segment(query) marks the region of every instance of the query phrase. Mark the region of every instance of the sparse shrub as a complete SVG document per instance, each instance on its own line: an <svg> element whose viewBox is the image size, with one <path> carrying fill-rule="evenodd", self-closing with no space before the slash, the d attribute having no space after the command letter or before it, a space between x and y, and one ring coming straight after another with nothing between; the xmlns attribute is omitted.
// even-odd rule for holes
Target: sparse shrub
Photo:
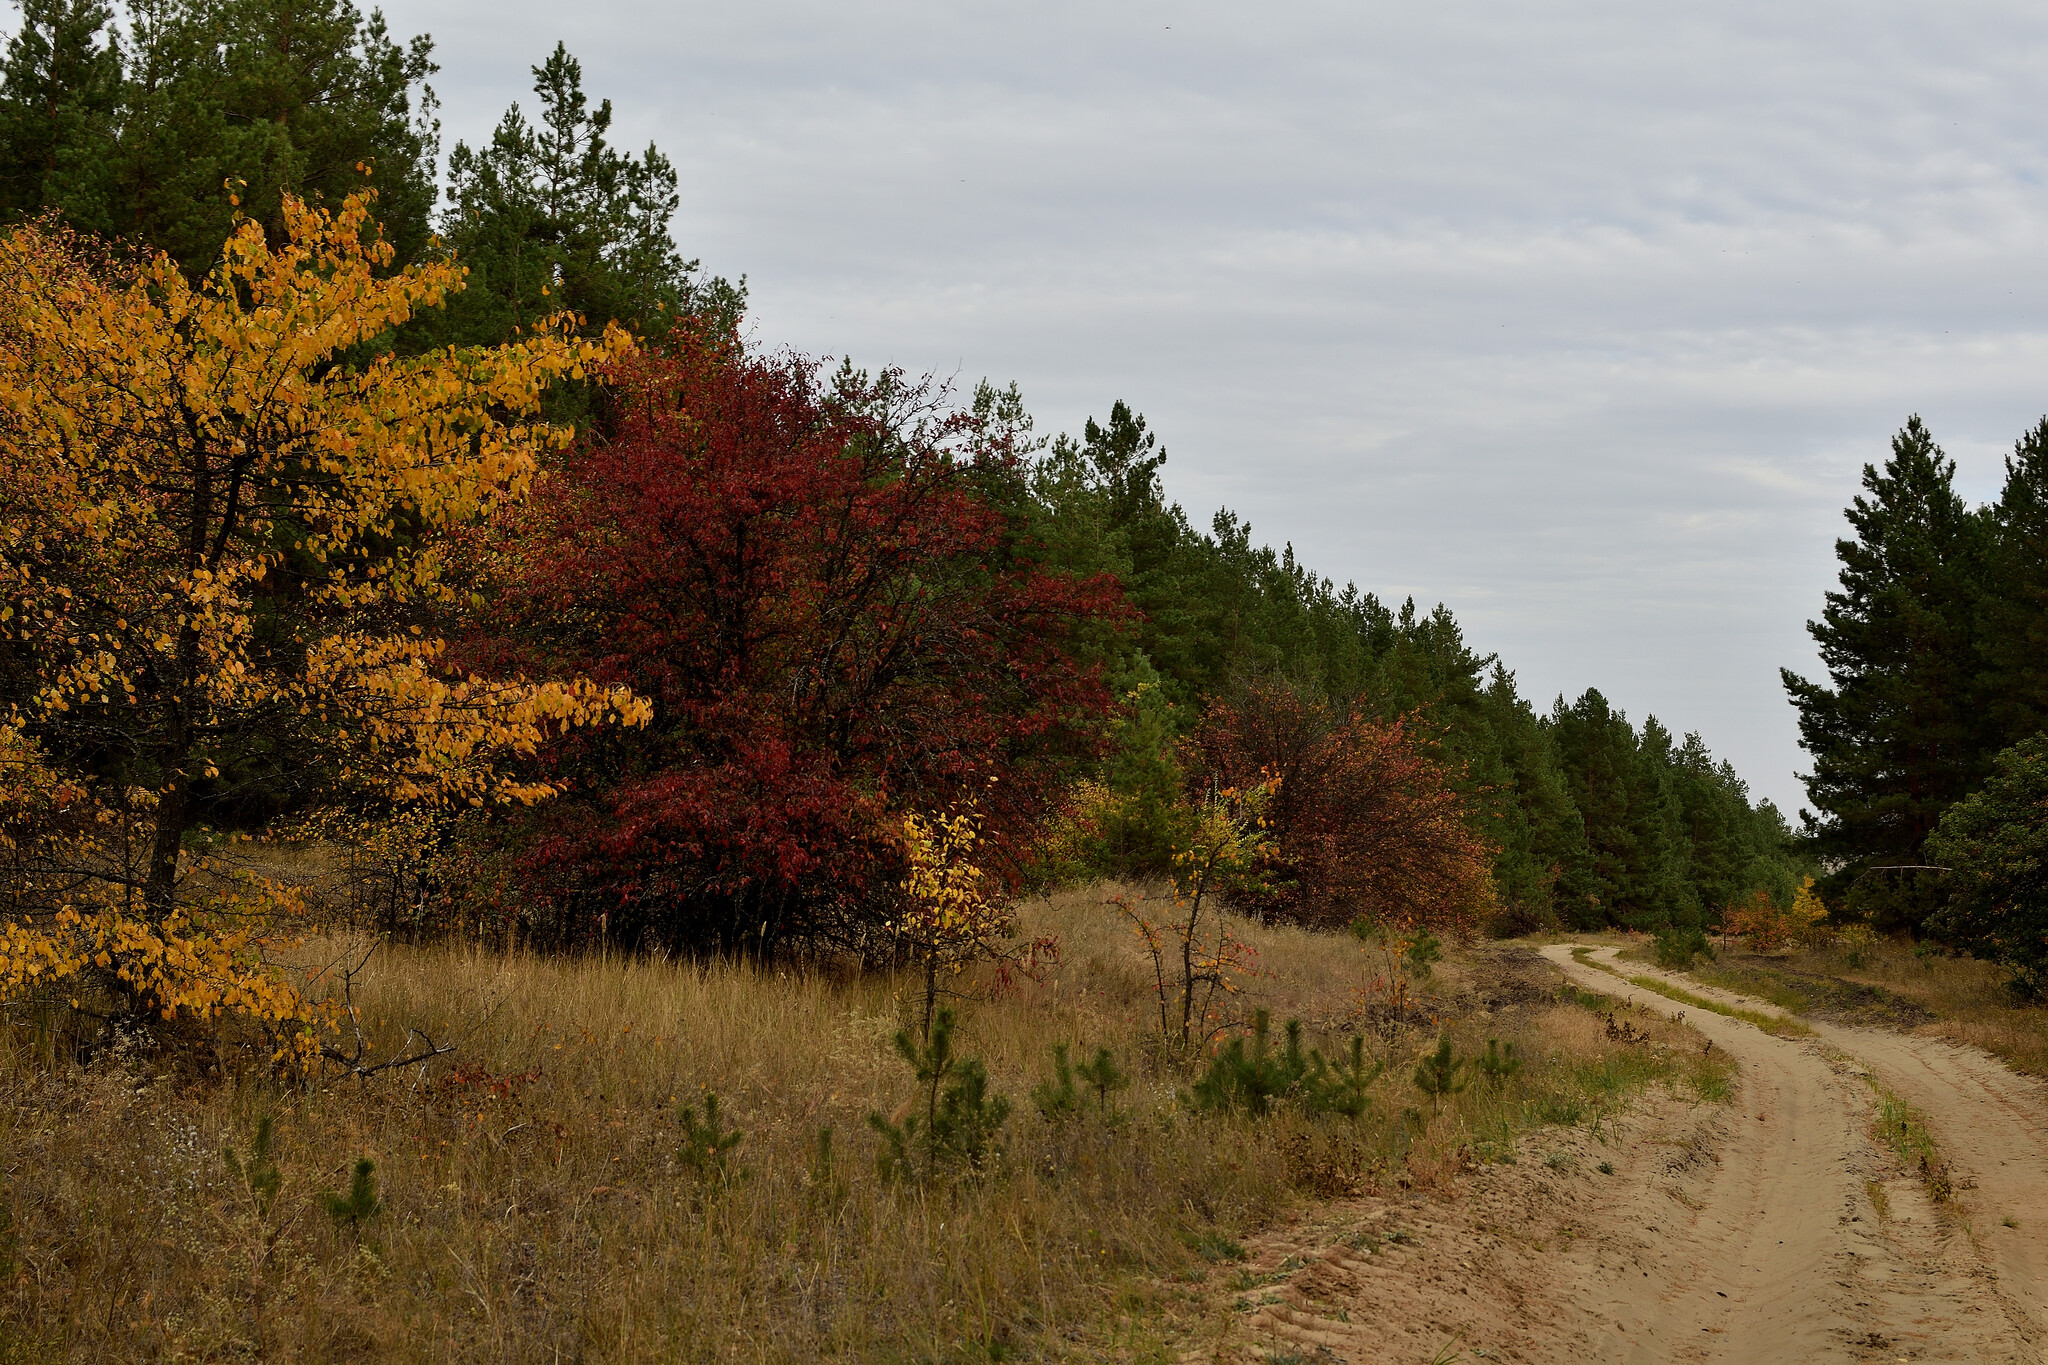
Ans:
<svg viewBox="0 0 2048 1365"><path fill-rule="evenodd" d="M323 1207L335 1224L354 1235L360 1235L362 1228L383 1210L376 1192L374 1176L375 1164L368 1156L358 1158L354 1166L349 1191L344 1195L327 1192L322 1197Z"/></svg>
<svg viewBox="0 0 2048 1365"><path fill-rule="evenodd" d="M1498 1089L1522 1071L1523 1059L1517 1055L1515 1044L1511 1041L1502 1048L1497 1039L1489 1039L1486 1053L1477 1059L1476 1064L1494 1088Z"/></svg>
<svg viewBox="0 0 2048 1365"><path fill-rule="evenodd" d="M1201 1258L1212 1263L1231 1261L1242 1261L1248 1258L1243 1246L1220 1232L1212 1230L1183 1235L1185 1244Z"/></svg>
<svg viewBox="0 0 2048 1365"><path fill-rule="evenodd" d="M1157 922L1143 908L1144 897L1113 896L1108 902L1134 927L1154 970L1162 1042L1190 1054L1215 1034L1212 1021L1218 1000L1237 991L1236 978L1252 973L1251 955L1217 910L1223 896L1249 897L1261 887L1274 852L1267 830L1267 813L1276 786L1269 780L1245 790L1215 788L1190 808L1172 855L1173 907L1168 917ZM1208 923L1202 919L1205 903L1212 909Z"/></svg>
<svg viewBox="0 0 2048 1365"><path fill-rule="evenodd" d="M1853 969L1862 967L1877 941L1875 933L1869 925L1859 923L1845 926L1836 935L1835 946L1841 954L1845 965Z"/></svg>
<svg viewBox="0 0 2048 1365"><path fill-rule="evenodd" d="M1655 936L1654 957L1657 965L1668 970L1683 971L1690 968L1695 959L1704 957L1709 963L1716 957L1702 929L1695 927L1672 927L1661 931Z"/></svg>
<svg viewBox="0 0 2048 1365"><path fill-rule="evenodd" d="M812 1201L834 1208L843 1203L849 1193L847 1184L836 1168L833 1146L833 1129L829 1126L820 1126L809 1153L809 1191Z"/></svg>
<svg viewBox="0 0 2048 1365"><path fill-rule="evenodd" d="M677 1155L682 1164L700 1176L724 1177L731 1173L727 1167L728 1159L746 1138L744 1132L728 1126L715 1094L707 1091L702 1102L703 1116L700 1122L694 1105L686 1103L679 1110L678 1119L683 1131L683 1137Z"/></svg>
<svg viewBox="0 0 2048 1365"><path fill-rule="evenodd" d="M1434 1053L1426 1055L1418 1064L1413 1074L1414 1085L1432 1099L1433 1110L1439 1111L1444 1096L1462 1092L1470 1079L1465 1074L1470 1060L1458 1057L1448 1036L1442 1036Z"/></svg>

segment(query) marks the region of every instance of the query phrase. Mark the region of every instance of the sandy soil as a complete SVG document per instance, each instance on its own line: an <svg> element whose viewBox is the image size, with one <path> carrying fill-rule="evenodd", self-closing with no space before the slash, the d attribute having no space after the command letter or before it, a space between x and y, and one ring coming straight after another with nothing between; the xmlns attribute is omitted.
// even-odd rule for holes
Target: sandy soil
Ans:
<svg viewBox="0 0 2048 1365"><path fill-rule="evenodd" d="M1742 1066L1733 1105L1694 1105L1658 1096L1605 1132L1550 1130L1528 1139L1520 1162L1477 1171L1455 1201L1361 1199L1324 1205L1248 1245L1252 1260L1218 1296L1212 1332L1185 1361L1424 1362L1474 1359L1537 1362L2039 1362L2048 1339L2048 1094L1987 1056L1935 1040L1821 1025L1811 1040L1779 1040L1745 1023L1679 1004L1573 961L1566 945L1544 951L1572 979L1642 1009L1678 1016ZM1957 1200L1938 1207L1873 1133L1874 1093L1865 1076L1874 1075L1924 1112L1957 1177ZM1771 1007L1675 978L1689 992L1776 1013Z"/></svg>

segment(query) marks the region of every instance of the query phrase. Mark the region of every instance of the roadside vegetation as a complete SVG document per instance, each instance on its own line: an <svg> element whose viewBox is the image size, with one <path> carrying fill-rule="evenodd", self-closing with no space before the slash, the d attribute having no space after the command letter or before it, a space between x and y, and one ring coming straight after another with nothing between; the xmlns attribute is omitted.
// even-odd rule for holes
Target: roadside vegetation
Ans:
<svg viewBox="0 0 2048 1365"><path fill-rule="evenodd" d="M1096 886L1027 903L1022 931L1061 942L1058 965L1000 991L988 975L954 981L953 1073L938 1078L940 1121L970 1062L986 1089L954 1099L946 1134L910 1125L909 1168L886 1173L887 1137L923 1114L925 1087L891 1041L903 1029L919 1051L920 976L593 955L564 959L473 944L378 947L350 986L372 1058L414 1055L427 1034L455 1051L368 1077L291 1084L251 1074L207 1081L180 1060L15 1018L0 1063L0 1116L8 1162L4 1333L17 1359L215 1358L437 1360L900 1358L974 1361L1171 1342L1199 1281L1245 1238L1300 1201L1366 1191L1455 1198L1466 1171L1519 1157L1533 1128L1610 1123L1649 1085L1692 1099L1724 1095L1728 1070L1647 1014L1631 1041L1609 1037L1610 999L1566 990L1526 948L1449 945L1427 974L1386 976L1375 944L1223 916L1258 965L1237 979L1225 1036L1245 1043L1255 1010L1271 1015L1264 1101L1205 1086L1217 1054L1189 1057L1159 1031L1150 955L1108 899L1137 889ZM1354 1105L1313 1106L1287 1068L1281 1021L1301 1020L1298 1044L1341 1068L1357 1046L1369 1073ZM319 940L303 961L335 959L346 945ZM1062 1088L1058 1048L1087 1070Z"/></svg>

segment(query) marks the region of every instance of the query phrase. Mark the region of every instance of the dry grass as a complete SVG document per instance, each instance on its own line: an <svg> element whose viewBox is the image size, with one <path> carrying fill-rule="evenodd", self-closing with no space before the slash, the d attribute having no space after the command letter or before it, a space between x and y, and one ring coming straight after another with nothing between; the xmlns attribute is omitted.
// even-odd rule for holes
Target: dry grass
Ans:
<svg viewBox="0 0 2048 1365"><path fill-rule="evenodd" d="M1540 1123L1600 1123L1643 1086L1661 1080L1713 1095L1727 1082L1649 1020L1651 1045L1616 1045L1586 1008L1556 1003L1547 969L1523 948L1453 952L1407 1020L1382 1018L1370 1045L1391 1063L1363 1121L1200 1117L1177 1098L1189 1077L1156 1047L1151 981L1131 939L1093 890L1029 906L1030 931L1061 935L1063 962L1042 982L964 1006L960 1041L1017 1105L995 1170L928 1188L882 1181L864 1115L902 1107L912 1088L887 1039L912 1013L910 980L638 960L560 960L459 949L381 949L360 988L366 1022L387 1055L413 1024L462 1043L451 1057L368 1081L289 1087L256 1078L202 1080L113 1048L80 1067L54 1062L45 1036L18 1027L0 1060L8 1225L0 1240L0 1360L932 1360L1089 1357L1166 1330L1156 1289L1304 1197L1397 1184L1450 1195L1473 1160L1513 1159L1517 1134ZM1236 1003L1308 1020L1312 1043L1333 1047L1353 1013L1364 960L1355 941L1242 925L1263 970ZM1045 1122L1026 1100L1054 1041L1111 1047L1137 1075L1123 1124ZM1516 1041L1530 1062L1504 1087L1476 1079L1433 1115L1407 1077L1440 1025L1471 1053L1489 1036ZM677 1107L709 1088L746 1135L732 1178L699 1175L678 1159ZM374 1158L383 1210L357 1234L332 1224L320 1204L361 1154ZM245 1155L260 1116L275 1115L281 1185L270 1205L229 1170L223 1148ZM819 1129L832 1129L834 1163L820 1165Z"/></svg>

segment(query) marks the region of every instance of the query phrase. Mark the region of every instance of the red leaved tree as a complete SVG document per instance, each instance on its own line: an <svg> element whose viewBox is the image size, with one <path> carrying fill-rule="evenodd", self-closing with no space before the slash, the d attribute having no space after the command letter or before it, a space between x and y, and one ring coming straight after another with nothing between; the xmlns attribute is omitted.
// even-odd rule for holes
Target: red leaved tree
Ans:
<svg viewBox="0 0 2048 1365"><path fill-rule="evenodd" d="M1489 899L1491 851L1471 829L1463 803L1443 768L1426 753L1408 721L1379 722L1358 710L1338 708L1280 680L1259 680L1212 704L1194 738L1199 776L1220 786L1244 788L1277 777L1279 786L1267 814L1276 853L1272 890L1245 908L1319 927L1341 927L1355 918L1463 929Z"/></svg>
<svg viewBox="0 0 2048 1365"><path fill-rule="evenodd" d="M553 934L766 952L791 939L872 942L900 889L902 812L978 804L987 851L1014 854L1075 764L1097 752L1110 706L1106 690L1075 644L1121 612L1113 581L1062 578L1029 562L1002 507L1017 478L1013 453L931 386L820 368L796 356L764 357L725 341L629 356L611 374L618 405L608 438L588 444L542 488L529 517L494 546L512 572L516 652L632 688L656 707L645 731L565 744L554 756L581 795L558 810L527 858L548 896Z"/></svg>

